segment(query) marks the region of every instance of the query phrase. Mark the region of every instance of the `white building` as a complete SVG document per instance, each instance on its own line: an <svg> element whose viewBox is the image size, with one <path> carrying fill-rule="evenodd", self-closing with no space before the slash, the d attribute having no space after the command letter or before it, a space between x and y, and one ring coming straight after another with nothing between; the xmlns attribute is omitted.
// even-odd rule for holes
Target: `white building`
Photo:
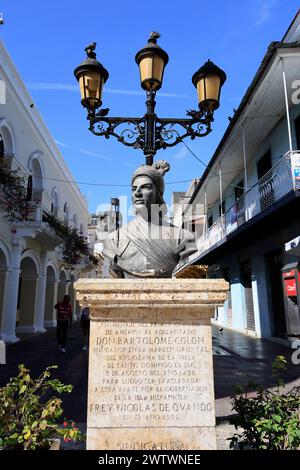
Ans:
<svg viewBox="0 0 300 470"><path fill-rule="evenodd" d="M15 171L22 177L27 188L27 197L30 210L18 220L8 220L7 215L7 198L0 181L0 338L7 342L16 342L18 333L28 333L45 332L45 327L56 325L54 305L58 300L62 300L64 294L69 292L75 316L76 310L73 285L78 275L78 266L70 268L65 262L61 254L62 239L50 224L45 221L45 214L50 214L63 220L83 235L87 235L87 227L89 220L87 203L76 184L65 183L74 179L22 81L5 47L0 41L0 168Z"/></svg>

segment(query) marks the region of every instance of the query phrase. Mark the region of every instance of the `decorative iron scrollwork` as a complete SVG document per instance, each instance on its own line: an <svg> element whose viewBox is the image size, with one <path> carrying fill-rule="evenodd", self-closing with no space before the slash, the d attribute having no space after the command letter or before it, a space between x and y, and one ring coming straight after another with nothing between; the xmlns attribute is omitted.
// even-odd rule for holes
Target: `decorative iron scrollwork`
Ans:
<svg viewBox="0 0 300 470"><path fill-rule="evenodd" d="M147 92L147 112L142 118L126 117L107 117L109 109L101 109L96 113L90 112L88 116L90 123L89 131L98 136L103 136L108 139L111 136L115 137L118 141L127 146L142 150L146 157L146 164L152 164L154 155L156 154L157 150L175 146L185 138L189 136L192 140L198 137L203 137L207 135L211 132L211 123L213 120L213 112L198 110L191 110L187 111L188 118L181 119L165 118L162 119L158 118L154 111L155 107L155 93Z"/></svg>
<svg viewBox="0 0 300 470"><path fill-rule="evenodd" d="M125 145L144 150L145 146L145 135L146 117L142 118L113 118L96 116L90 118L90 125L89 130L94 134L98 136L103 136L108 139L112 136ZM158 150L177 145L181 141L188 136L193 140L197 137L203 137L207 135L211 132L211 121L207 119L202 119L198 121L194 119L161 119L155 118L155 128L154 153Z"/></svg>
<svg viewBox="0 0 300 470"><path fill-rule="evenodd" d="M108 139L111 136L115 137L117 140L127 146L131 146L137 148L142 148L143 144L145 131L144 128L144 122L142 118L111 118L99 116L90 117L90 126L89 130L94 134L98 136L103 136Z"/></svg>

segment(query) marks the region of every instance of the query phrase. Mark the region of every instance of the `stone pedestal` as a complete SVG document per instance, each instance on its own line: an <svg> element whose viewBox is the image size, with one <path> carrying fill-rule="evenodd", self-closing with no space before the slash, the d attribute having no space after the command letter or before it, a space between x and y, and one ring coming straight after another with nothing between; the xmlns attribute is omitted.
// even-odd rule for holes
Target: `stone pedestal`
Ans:
<svg viewBox="0 0 300 470"><path fill-rule="evenodd" d="M87 279L76 282L77 298L82 306L90 306L91 320L88 396L87 449L102 450L173 450L216 449L211 327L210 322L215 307L224 304L228 284L222 280L192 279L144 279L138 280L100 279L94 280Z"/></svg>

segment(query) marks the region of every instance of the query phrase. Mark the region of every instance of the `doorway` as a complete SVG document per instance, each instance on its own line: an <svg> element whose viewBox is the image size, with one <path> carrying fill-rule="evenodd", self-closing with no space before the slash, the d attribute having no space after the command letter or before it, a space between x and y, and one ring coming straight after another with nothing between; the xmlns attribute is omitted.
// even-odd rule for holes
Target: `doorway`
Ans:
<svg viewBox="0 0 300 470"><path fill-rule="evenodd" d="M241 263L240 266L241 282L244 288L245 300L246 312L247 326L247 330L255 331L255 326L254 307L253 303L252 282L252 276L250 260L248 260Z"/></svg>
<svg viewBox="0 0 300 470"><path fill-rule="evenodd" d="M283 293L281 275L281 270L283 266L282 257L282 250L278 249L268 253L265 255L268 275L268 281L270 292L270 304L272 313L273 321L273 336L278 337L286 337L286 329L285 314Z"/></svg>
<svg viewBox="0 0 300 470"><path fill-rule="evenodd" d="M275 200L272 177L272 174L269 174L267 178L262 177L269 172L272 167L271 150L268 150L263 156L257 163L257 174L259 182L259 191L261 211L262 211L274 203Z"/></svg>

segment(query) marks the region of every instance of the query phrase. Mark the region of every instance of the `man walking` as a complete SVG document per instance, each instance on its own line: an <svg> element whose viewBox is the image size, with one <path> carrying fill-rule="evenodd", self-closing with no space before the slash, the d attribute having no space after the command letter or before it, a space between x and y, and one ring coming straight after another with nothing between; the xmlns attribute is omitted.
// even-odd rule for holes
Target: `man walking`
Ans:
<svg viewBox="0 0 300 470"><path fill-rule="evenodd" d="M69 322L71 326L72 318L72 308L70 302L70 296L65 294L63 301L59 302L54 306L57 311L57 341L59 346L59 350L64 353L66 352L66 346L67 334Z"/></svg>

